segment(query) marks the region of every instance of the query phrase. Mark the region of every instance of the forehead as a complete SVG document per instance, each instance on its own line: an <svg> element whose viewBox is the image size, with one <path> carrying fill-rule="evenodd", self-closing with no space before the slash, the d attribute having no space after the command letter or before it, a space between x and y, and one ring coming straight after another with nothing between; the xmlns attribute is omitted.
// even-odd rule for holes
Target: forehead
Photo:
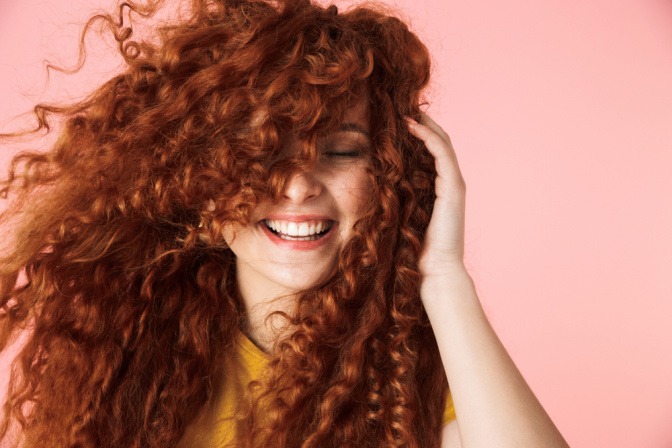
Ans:
<svg viewBox="0 0 672 448"><path fill-rule="evenodd" d="M369 105L368 101L361 100L356 103L346 111L343 119L343 123L354 123L358 124L368 131L369 131L369 122L368 118L369 110Z"/></svg>

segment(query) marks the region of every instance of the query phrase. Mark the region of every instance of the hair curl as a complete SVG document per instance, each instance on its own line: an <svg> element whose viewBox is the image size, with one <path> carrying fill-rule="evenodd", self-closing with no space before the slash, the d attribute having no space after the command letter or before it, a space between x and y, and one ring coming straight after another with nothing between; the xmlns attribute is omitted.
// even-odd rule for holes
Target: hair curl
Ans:
<svg viewBox="0 0 672 448"><path fill-rule="evenodd" d="M0 260L0 348L5 348L23 330L31 330L13 364L0 433L5 441L11 421L19 422L27 446L80 447L174 447L201 409L212 399L219 368L233 349L234 334L245 318L245 310L236 292L234 255L220 236L224 223L246 223L250 212L262 198L276 198L289 174L316 161L315 138L333 129L356 101L368 101L372 148L370 171L373 198L339 257L338 271L324 282L298 295L295 315L285 315L292 330L276 342L267 380L260 386L258 398L245 400L236 418L241 428L239 446L332 447L437 447L448 386L433 332L419 296L418 254L434 201L434 162L424 146L405 129L403 116L418 116L422 92L429 80L430 66L428 50L403 22L378 4L340 12L301 0L191 0L191 14L183 22L158 26L159 43L131 40L133 28L124 26L123 7L151 18L164 1L154 0L147 4L119 3L117 21L109 14L91 16L81 34L80 57L86 32L93 22L102 20L113 33L126 64L124 73L114 76L81 101L65 105L36 105L37 129L0 135L4 140L50 129L50 117L64 117L58 141L47 152L25 151L14 156L0 192L12 201L0 217L0 225L14 222L12 248ZM280 149L290 132L300 136L301 152L282 158ZM267 421L258 420L262 398Z"/></svg>

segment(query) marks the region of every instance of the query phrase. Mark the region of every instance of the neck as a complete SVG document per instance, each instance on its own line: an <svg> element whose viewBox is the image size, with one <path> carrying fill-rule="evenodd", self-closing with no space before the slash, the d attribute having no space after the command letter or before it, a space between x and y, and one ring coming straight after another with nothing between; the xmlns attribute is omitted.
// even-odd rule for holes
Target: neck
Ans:
<svg viewBox="0 0 672 448"><path fill-rule="evenodd" d="M273 345L286 327L287 320L280 315L268 316L275 311L282 311L288 315L292 314L295 303L295 297L288 291L280 288L275 284L270 284L261 280L256 276L249 275L248 269L237 269L237 279L238 291L244 305L246 313L245 319L241 330L255 345L268 354L273 353Z"/></svg>

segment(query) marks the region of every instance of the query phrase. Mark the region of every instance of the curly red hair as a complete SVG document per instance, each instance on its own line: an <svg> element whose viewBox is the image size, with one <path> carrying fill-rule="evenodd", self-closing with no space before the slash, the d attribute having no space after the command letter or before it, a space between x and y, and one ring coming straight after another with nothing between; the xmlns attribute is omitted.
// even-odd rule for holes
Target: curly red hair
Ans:
<svg viewBox="0 0 672 448"><path fill-rule="evenodd" d="M31 330L14 362L0 429L0 440L6 441L12 421L19 422L26 446L81 447L173 447L212 397L217 377L246 313L235 287L235 257L222 238L222 226L231 222L246 223L250 212L262 198L276 198L289 174L316 161L316 137L334 130L350 106L368 100L372 147L370 171L373 187L370 203L339 256L338 271L322 283L298 295L294 315L284 314L291 330L277 341L267 380L251 384L261 393L244 401L236 418L242 434L237 446L336 447L438 447L441 417L449 389L434 335L419 296L418 256L434 200L434 161L422 144L408 133L402 117L417 116L431 68L427 49L405 24L380 5L360 6L343 13L302 0L191 0L190 16L181 23L160 25L158 43L130 40L133 30L123 25L123 7L151 18L164 1L156 0L147 5L120 3L118 22L110 15L94 15L84 27L81 43L91 23L102 19L113 32L126 63L124 72L108 80L82 101L62 106L36 105L37 129L0 136L4 139L50 129L51 117L65 118L58 140L48 152L24 152L14 156L0 191L11 203L0 219L5 227L12 221L12 248L0 261L0 348L4 348L23 330ZM300 137L300 152L284 158L280 150L290 132ZM258 420L262 398L267 421Z"/></svg>

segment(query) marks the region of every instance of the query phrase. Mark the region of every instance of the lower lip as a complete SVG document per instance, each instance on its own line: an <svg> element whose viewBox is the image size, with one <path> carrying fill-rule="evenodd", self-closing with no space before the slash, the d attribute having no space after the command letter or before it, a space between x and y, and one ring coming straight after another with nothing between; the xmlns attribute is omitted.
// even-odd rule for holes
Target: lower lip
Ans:
<svg viewBox="0 0 672 448"><path fill-rule="evenodd" d="M262 222L257 225L259 225L268 238L276 245L295 250L314 250L326 244L332 237L338 224L334 223L329 231L325 235L318 239L310 241L287 240L280 237L274 233Z"/></svg>

